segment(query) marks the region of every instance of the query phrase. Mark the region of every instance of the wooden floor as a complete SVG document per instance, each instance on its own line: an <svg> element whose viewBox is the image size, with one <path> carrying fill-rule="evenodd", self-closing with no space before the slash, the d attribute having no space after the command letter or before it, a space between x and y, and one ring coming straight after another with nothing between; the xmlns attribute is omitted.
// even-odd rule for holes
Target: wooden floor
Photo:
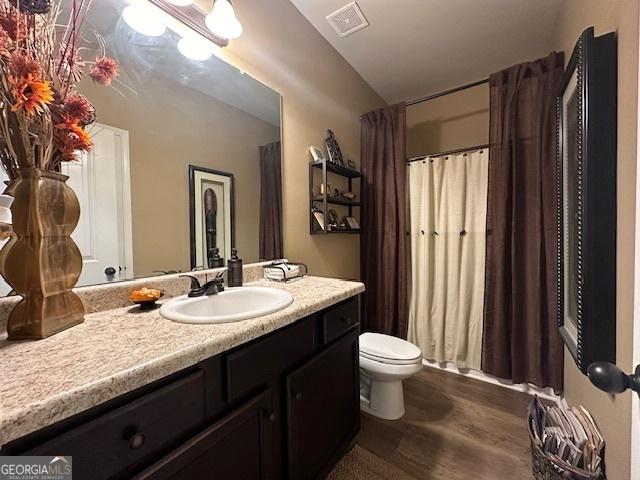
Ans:
<svg viewBox="0 0 640 480"><path fill-rule="evenodd" d="M392 479L467 480L518 480L531 478L530 456L526 424L526 409L531 396L459 375L425 367L418 375L404 382L406 415L398 421L384 421L363 413L361 431L355 443L370 457L378 459L384 471L393 471Z"/></svg>

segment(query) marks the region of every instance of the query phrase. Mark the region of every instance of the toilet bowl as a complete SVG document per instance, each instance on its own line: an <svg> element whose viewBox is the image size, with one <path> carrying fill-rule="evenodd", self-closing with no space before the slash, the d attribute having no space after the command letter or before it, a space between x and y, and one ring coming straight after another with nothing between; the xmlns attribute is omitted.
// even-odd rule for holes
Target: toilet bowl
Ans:
<svg viewBox="0 0 640 480"><path fill-rule="evenodd" d="M387 335L367 332L360 335L359 340L360 392L361 410L380 418L390 420L395 420L401 418L405 412L403 389L402 381L419 372L422 368L422 352L418 347L402 339Z"/></svg>

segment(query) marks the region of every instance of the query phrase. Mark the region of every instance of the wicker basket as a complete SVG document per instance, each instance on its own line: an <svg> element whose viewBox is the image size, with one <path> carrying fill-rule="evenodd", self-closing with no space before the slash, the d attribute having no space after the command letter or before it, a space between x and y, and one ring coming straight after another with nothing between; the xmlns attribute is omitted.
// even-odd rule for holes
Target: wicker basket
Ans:
<svg viewBox="0 0 640 480"><path fill-rule="evenodd" d="M589 472L582 470L578 472L570 471L564 469L549 459L548 457L534 441L531 431L529 430L532 458L532 466L533 478L536 480L606 480L606 477L600 469L596 472Z"/></svg>

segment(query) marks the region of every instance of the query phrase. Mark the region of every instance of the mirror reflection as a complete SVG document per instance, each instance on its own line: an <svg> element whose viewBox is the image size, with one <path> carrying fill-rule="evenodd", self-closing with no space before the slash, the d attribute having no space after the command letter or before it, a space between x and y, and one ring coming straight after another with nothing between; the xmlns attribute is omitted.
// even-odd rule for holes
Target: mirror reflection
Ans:
<svg viewBox="0 0 640 480"><path fill-rule="evenodd" d="M83 269L78 286L216 266L226 263L234 246L245 263L281 257L281 192L280 95L219 58L219 49L177 21L158 15L156 27L131 13L130 3L122 0L102 0L94 3L83 26L81 58L92 59L107 55L117 60L120 72L108 89L90 79L81 81L77 90L90 100L96 111L96 120L91 129L94 150L79 157L77 162L63 164L61 168L81 202L81 218L73 237L83 254ZM10 293L10 288L2 281L3 294Z"/></svg>

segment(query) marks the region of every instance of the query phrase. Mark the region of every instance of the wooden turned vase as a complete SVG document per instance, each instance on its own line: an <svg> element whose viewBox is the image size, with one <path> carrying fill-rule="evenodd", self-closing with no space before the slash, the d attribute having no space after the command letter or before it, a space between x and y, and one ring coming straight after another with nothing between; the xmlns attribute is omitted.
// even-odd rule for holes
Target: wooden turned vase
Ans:
<svg viewBox="0 0 640 480"><path fill-rule="evenodd" d="M80 275L82 267L82 255L70 236L78 224L80 213L79 202L74 192L66 183L68 177L59 173L32 168L20 168L18 177L9 183L5 193L14 197L12 208L13 236L0 252L0 269L6 281L22 299L10 314L7 327L8 338L13 340L45 338L84 321L84 307L80 299L72 290Z"/></svg>

